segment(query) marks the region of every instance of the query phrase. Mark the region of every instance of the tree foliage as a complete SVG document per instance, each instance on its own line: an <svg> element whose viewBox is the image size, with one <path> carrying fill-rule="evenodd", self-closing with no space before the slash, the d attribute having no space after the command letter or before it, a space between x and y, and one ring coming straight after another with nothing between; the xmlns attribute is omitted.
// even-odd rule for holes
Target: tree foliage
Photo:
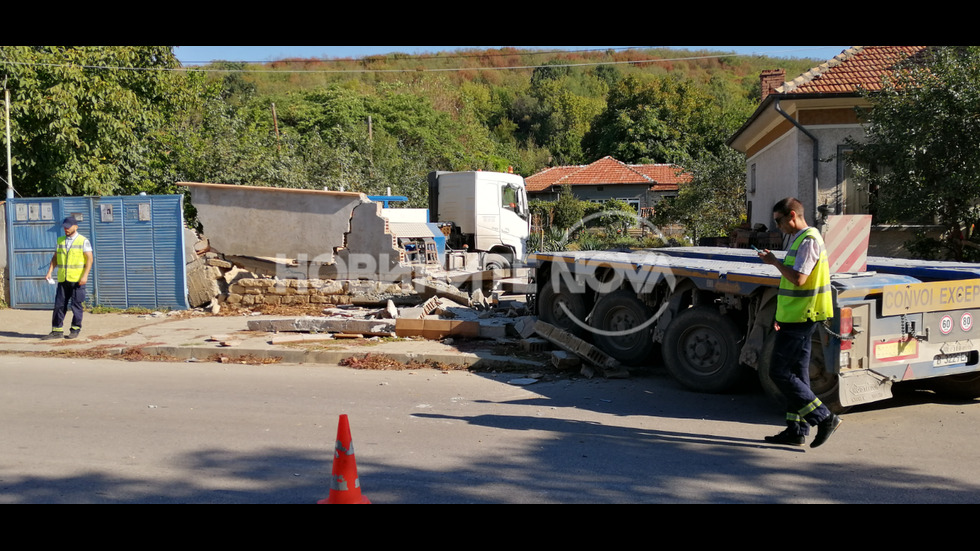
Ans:
<svg viewBox="0 0 980 551"><path fill-rule="evenodd" d="M745 160L734 150L722 149L718 153L706 156L691 163L684 169L692 175L692 181L681 185L677 197L662 201L656 207L654 222L658 225L677 223L683 225L688 236L695 242L704 237L725 236L733 228L746 220L745 174Z"/></svg>
<svg viewBox="0 0 980 551"><path fill-rule="evenodd" d="M172 193L178 181L355 190L371 194L390 193L407 196L413 206L425 205L425 175L432 170L509 170L528 176L550 165L588 163L609 154L624 162L665 162L698 158L715 149L756 104L758 73L773 63L765 58L713 58L701 55L680 62L678 51L642 50L544 54L512 48L467 51L461 56L395 54L348 60L285 60L262 64L218 62L204 70L179 67L170 46L4 46L0 48L0 75L11 94L12 169L16 191L24 196L149 193ZM577 208L563 205L557 222L572 225L584 216ZM790 72L811 67L814 61L780 62ZM657 57L672 59L650 64Z"/></svg>
<svg viewBox="0 0 980 551"><path fill-rule="evenodd" d="M980 259L976 246L966 239L980 215L976 206L980 200L980 86L980 47L947 47L930 50L923 58L912 58L885 83L882 92L865 94L871 106L866 112L866 142L852 142L856 149L853 158L862 176L879 190L873 204L879 220L928 223L939 222L945 229L944 240L931 244L936 257Z"/></svg>
<svg viewBox="0 0 980 551"><path fill-rule="evenodd" d="M720 123L720 114L708 94L691 82L671 77L660 77L645 81L635 77L626 77L610 93L605 110L597 117L592 129L584 139L584 147L589 157L598 158L608 155L627 163L674 163L682 165L705 154L714 153L723 148L726 130Z"/></svg>
<svg viewBox="0 0 980 551"><path fill-rule="evenodd" d="M165 127L178 116L188 100L181 75L167 70L180 66L170 48L161 46L75 47L32 46L3 46L0 51L6 85L11 94L11 149L16 188L22 195L51 195L110 194L140 190L150 185L156 176L151 168L161 151L158 143Z"/></svg>

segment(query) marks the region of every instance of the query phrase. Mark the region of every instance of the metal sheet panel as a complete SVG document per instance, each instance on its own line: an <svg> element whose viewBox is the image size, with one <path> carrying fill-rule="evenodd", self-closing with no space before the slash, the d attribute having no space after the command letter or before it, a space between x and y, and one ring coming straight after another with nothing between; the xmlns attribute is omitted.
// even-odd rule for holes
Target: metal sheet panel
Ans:
<svg viewBox="0 0 980 551"><path fill-rule="evenodd" d="M123 309L133 307L183 309L188 308L183 236L183 195L162 196L130 196L15 199L8 201L7 237L11 271L11 305L16 308L47 309L52 307L54 288L43 280L58 237L63 234L60 220L72 214L79 220L79 232L91 240L96 261L89 279L88 303Z"/></svg>

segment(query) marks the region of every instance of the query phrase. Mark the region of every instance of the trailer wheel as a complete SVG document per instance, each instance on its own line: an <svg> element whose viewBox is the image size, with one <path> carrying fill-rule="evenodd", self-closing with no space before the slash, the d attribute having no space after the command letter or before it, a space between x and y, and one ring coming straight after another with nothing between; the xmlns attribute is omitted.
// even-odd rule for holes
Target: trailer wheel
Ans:
<svg viewBox="0 0 980 551"><path fill-rule="evenodd" d="M564 285L560 285L557 291L550 282L544 282L537 298L538 317L543 321L575 335L580 336L584 333L585 328L573 320L577 319L583 323L587 313L584 295L570 292Z"/></svg>
<svg viewBox="0 0 980 551"><path fill-rule="evenodd" d="M809 369L811 389L824 405L833 412L839 414L846 412L849 408L842 406L840 402L839 389L839 378L836 373L828 373L825 368L825 358L820 336L815 333L813 337L811 349L811 357ZM758 364L758 377L765 394L784 412L786 405L785 398L772 380L770 373L771 365L771 359L775 343L776 331L771 331L766 337L763 344Z"/></svg>
<svg viewBox="0 0 980 551"><path fill-rule="evenodd" d="M654 312L640 301L635 294L621 289L598 299L597 304L591 316L590 325L601 331L593 334L593 341L600 349L620 362L627 365L638 365L649 362L654 349L652 334L653 325L650 321Z"/></svg>
<svg viewBox="0 0 980 551"><path fill-rule="evenodd" d="M972 399L980 397L980 373L975 372L955 375L951 375L929 380L926 385L929 389L943 396L959 399Z"/></svg>
<svg viewBox="0 0 980 551"><path fill-rule="evenodd" d="M743 380L744 370L739 361L739 348L740 332L733 321L713 308L705 307L694 307L681 312L672 321L666 331L663 342L663 353L665 364L673 376L684 386L700 392L719 393L732 390Z"/></svg>

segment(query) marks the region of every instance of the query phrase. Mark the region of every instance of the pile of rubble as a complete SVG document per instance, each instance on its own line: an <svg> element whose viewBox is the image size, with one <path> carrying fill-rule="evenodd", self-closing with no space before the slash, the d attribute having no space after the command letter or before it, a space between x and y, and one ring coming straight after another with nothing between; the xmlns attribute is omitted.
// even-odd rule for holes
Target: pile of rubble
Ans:
<svg viewBox="0 0 980 551"><path fill-rule="evenodd" d="M214 314L224 310L261 309L267 311L276 307L292 306L307 313L275 319L248 320L248 330L274 333L273 343L353 337L381 337L420 338L447 342L451 339L485 339L516 344L523 352L547 354L554 367L561 370L577 368L589 377L597 371L608 377L628 375L617 362L587 342L537 319L528 309L523 297L505 299L499 290L485 292L478 286L470 294L445 281L428 277L400 283L365 280L283 279L269 275L269 269L256 259L228 258L213 251L203 250L187 264L188 284L192 307L208 309Z"/></svg>

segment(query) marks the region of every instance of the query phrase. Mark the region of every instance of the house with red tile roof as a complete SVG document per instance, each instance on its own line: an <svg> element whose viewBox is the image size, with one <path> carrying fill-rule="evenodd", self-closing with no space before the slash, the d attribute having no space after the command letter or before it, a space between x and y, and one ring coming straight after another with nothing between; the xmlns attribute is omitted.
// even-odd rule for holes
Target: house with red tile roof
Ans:
<svg viewBox="0 0 980 551"><path fill-rule="evenodd" d="M676 196L681 186L691 180L691 175L678 166L671 164L627 164L608 156L586 165L550 167L526 178L525 183L529 198L550 201L556 199L565 185L578 199L596 202L602 202L612 199L622 200L633 206L641 215L648 212L662 198Z"/></svg>
<svg viewBox="0 0 980 551"><path fill-rule="evenodd" d="M856 107L870 107L862 92L880 90L884 78L895 71L898 62L924 55L927 46L856 46L847 49L832 59L791 80L786 80L785 71L779 69L763 72L761 76L762 101L753 114L727 143L745 155L747 162L747 206L749 223L773 227L771 207L785 196L796 196L805 205L807 222L818 225L826 214L872 214L873 194L852 175L846 161L850 149L846 139L861 140L865 135ZM873 225L870 254L896 254L895 240L879 233L889 228ZM908 236L897 237L903 241Z"/></svg>

